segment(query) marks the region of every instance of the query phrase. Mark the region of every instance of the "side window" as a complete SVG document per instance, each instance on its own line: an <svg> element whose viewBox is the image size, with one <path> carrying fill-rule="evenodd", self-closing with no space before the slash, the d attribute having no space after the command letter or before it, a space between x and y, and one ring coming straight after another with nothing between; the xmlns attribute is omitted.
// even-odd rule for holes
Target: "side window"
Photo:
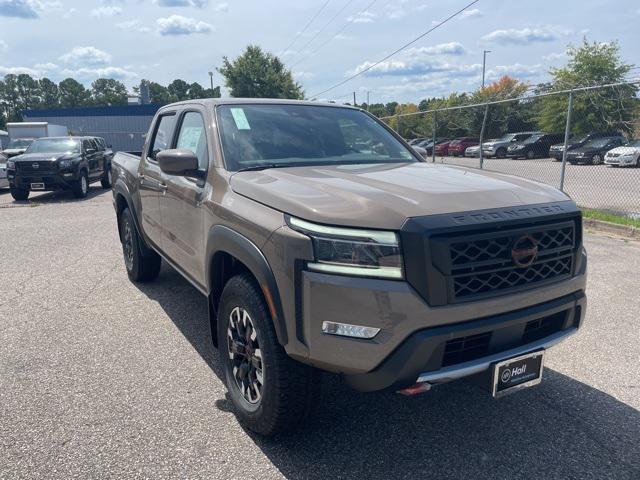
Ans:
<svg viewBox="0 0 640 480"><path fill-rule="evenodd" d="M171 148L171 144L173 131L173 127L175 122L175 114L162 115L157 122L152 141L147 154L149 157L155 160L156 154L161 151Z"/></svg>
<svg viewBox="0 0 640 480"><path fill-rule="evenodd" d="M82 151L86 153L89 148L92 148L92 146L88 140L83 140L82 143Z"/></svg>
<svg viewBox="0 0 640 480"><path fill-rule="evenodd" d="M187 149L192 151L197 156L200 170L207 170L209 162L205 126L203 118L201 114L197 112L186 112L181 123L177 141L176 148L181 149Z"/></svg>

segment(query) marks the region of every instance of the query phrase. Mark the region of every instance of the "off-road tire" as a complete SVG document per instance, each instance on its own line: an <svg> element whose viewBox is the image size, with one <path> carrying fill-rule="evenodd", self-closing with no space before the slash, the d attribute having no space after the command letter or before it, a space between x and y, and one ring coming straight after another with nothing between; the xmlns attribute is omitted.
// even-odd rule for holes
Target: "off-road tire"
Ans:
<svg viewBox="0 0 640 480"><path fill-rule="evenodd" d="M129 278L132 282L144 282L154 280L159 274L161 267L161 258L156 252L148 251L143 256L141 245L141 240L139 236L131 213L129 208L125 208L120 217L119 226L126 271Z"/></svg>
<svg viewBox="0 0 640 480"><path fill-rule="evenodd" d="M502 147L500 147L496 152L496 158L501 159L507 158L506 157L507 152L506 148Z"/></svg>
<svg viewBox="0 0 640 480"><path fill-rule="evenodd" d="M112 177L111 168L110 164L108 164L103 175L101 179L101 186L105 189L110 189L112 185Z"/></svg>
<svg viewBox="0 0 640 480"><path fill-rule="evenodd" d="M87 174L85 170L81 171L79 179L72 184L72 189L73 195L77 198L86 198L88 194L89 182Z"/></svg>
<svg viewBox="0 0 640 480"><path fill-rule="evenodd" d="M26 189L16 188L11 187L10 190L11 195L15 201L25 201L29 198L30 191Z"/></svg>
<svg viewBox="0 0 640 480"><path fill-rule="evenodd" d="M311 417L320 393L320 375L318 371L290 358L278 341L273 323L262 294L253 277L248 272L232 277L224 287L221 297L217 320L218 338L218 349L224 372L225 382L237 417L240 423L248 429L256 433L267 436L290 431L303 426ZM252 324L255 329L261 356L261 371L263 380L260 399L254 405L245 399L238 386L233 371L233 361L230 357L228 329L231 315L236 307L243 309L249 314Z"/></svg>

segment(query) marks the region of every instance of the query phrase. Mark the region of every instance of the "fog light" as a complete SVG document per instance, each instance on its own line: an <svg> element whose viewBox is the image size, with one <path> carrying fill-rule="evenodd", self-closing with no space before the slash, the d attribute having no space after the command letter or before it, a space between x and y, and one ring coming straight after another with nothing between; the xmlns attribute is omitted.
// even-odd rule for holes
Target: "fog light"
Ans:
<svg viewBox="0 0 640 480"><path fill-rule="evenodd" d="M323 333L335 335L368 339L374 338L380 330L380 328L361 326L356 325L324 321L322 325L322 329Z"/></svg>

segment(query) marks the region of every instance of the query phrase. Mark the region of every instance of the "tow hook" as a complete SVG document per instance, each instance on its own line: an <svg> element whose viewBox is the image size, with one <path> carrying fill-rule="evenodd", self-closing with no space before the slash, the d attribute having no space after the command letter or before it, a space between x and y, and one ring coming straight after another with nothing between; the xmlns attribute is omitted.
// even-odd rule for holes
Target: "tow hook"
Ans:
<svg viewBox="0 0 640 480"><path fill-rule="evenodd" d="M420 394L430 390L432 386L429 382L420 382L422 383L417 383L411 386L397 391L399 394L407 396L412 396Z"/></svg>

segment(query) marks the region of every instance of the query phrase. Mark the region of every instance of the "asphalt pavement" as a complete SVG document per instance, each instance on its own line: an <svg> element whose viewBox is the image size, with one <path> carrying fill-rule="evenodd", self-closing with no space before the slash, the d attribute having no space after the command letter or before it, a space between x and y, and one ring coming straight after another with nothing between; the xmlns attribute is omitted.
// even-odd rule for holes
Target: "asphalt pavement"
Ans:
<svg viewBox="0 0 640 480"><path fill-rule="evenodd" d="M142 286L129 283L123 264L110 193L93 186L88 200L75 200L68 193L36 195L30 203L15 204L6 191L0 192L0 442L0 478L144 478L297 479L484 478L640 479L640 337L638 333L640 243L592 234L585 235L589 255L589 306L585 326L578 334L548 352L542 384L499 400L465 381L443 385L415 398L390 393L362 394L349 390L333 377L324 377L321 405L310 428L292 435L266 439L245 432L235 420L222 382L217 353L210 344L206 299L167 265L156 282Z"/></svg>

